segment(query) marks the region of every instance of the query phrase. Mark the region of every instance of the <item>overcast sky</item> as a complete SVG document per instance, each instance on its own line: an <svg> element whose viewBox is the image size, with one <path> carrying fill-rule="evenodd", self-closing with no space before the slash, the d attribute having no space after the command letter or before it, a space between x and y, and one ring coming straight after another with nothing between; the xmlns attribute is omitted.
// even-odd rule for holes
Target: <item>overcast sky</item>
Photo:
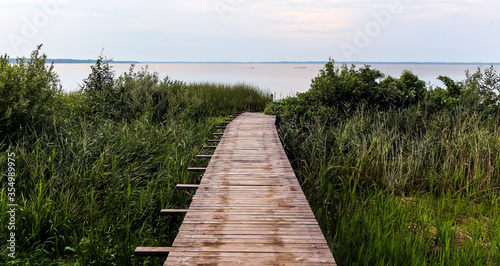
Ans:
<svg viewBox="0 0 500 266"><path fill-rule="evenodd" d="M158 61L326 61L330 56L337 61L373 61L396 62L407 61L430 62L500 62L500 0L368 0L364 1L342 0L321 0L317 1L297 0L280 1L276 0L133 0L0 0L0 34L0 53L7 53L12 57L29 55L37 44L44 44L43 52L51 58L95 59L104 48L104 55L115 60Z"/></svg>

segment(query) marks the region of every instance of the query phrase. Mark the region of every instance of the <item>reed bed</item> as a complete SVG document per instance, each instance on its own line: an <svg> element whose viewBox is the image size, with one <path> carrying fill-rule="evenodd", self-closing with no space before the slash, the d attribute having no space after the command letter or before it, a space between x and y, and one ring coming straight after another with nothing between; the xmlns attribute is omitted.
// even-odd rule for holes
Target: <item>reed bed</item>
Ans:
<svg viewBox="0 0 500 266"><path fill-rule="evenodd" d="M44 67L44 58L37 51L30 61L2 65L2 78L22 69L33 71L25 80L7 79L7 85L0 88L5 94L14 86L24 88L22 82L28 83L42 74L51 76L49 86L43 86L38 90L54 92L49 101L38 103L49 105L43 120L32 120L16 114L15 100L24 101L13 97L9 127L16 131L0 131L0 172L4 177L8 170L8 153L15 153L16 191L16 259L8 257L7 241L0 242L0 265L160 265L165 258L139 258L132 256L136 246L169 246L173 242L182 219L178 217L161 217L158 212L163 208L188 208L192 195L175 189L176 184L198 183L201 175L187 172L190 166L206 166L207 160L196 159L217 125L235 111L247 110L250 93L254 110L263 110L271 96L256 88L242 84L230 85L203 83L187 84L169 79L159 80L157 75L144 69L137 71L132 69L116 78L105 59L100 58L79 93L64 93L53 88L58 76ZM9 206L7 182L0 183L0 219L7 222ZM1 239L6 240L11 231L3 225L0 229ZM22 111L33 117L37 115L28 104ZM37 69L27 67L31 64L39 65Z"/></svg>
<svg viewBox="0 0 500 266"><path fill-rule="evenodd" d="M500 265L500 112L481 111L461 105L434 111L427 110L425 105L416 105L406 108L393 108L387 109L364 105L352 106L348 113L340 108L315 109L312 114L300 115L294 110L300 110L300 99L290 99L293 104L278 112L278 130L285 149L305 193L339 265Z"/></svg>

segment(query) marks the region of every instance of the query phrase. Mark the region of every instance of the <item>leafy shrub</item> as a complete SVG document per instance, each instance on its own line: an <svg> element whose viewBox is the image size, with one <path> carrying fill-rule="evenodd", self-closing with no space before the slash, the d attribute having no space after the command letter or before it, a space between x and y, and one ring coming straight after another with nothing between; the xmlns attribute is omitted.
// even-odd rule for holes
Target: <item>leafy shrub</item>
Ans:
<svg viewBox="0 0 500 266"><path fill-rule="evenodd" d="M116 88L119 96L119 107L122 118L130 119L139 117L144 114L148 114L154 121L159 122L163 121L168 114L170 108L174 108L174 102L178 99L177 95L185 85L183 82L172 80L167 76L165 79L160 81L158 73L152 73L148 71L147 67L136 72L134 71L135 65L132 65L128 73L123 74L117 79Z"/></svg>
<svg viewBox="0 0 500 266"><path fill-rule="evenodd" d="M500 74L496 72L497 71L491 66L483 71L479 67L476 72L472 74L468 71L466 71L466 76L465 85L469 90L477 92L480 98L481 103L487 108L493 108L500 104Z"/></svg>
<svg viewBox="0 0 500 266"><path fill-rule="evenodd" d="M339 68L334 67L334 61L330 60L320 72L320 74L312 81L310 93L303 95L314 99L311 101L323 105L341 107L345 105L349 106L353 104L364 103L370 105L374 105L386 108L391 107L406 107L421 101L425 96L425 82L421 80L409 70L405 70L399 79L389 76L384 79L384 75L379 70L371 69L371 66L367 65L358 69L353 65L350 67L344 64Z"/></svg>
<svg viewBox="0 0 500 266"><path fill-rule="evenodd" d="M115 74L110 65L109 64L111 61L101 55L93 66L91 66L91 72L87 78L83 82L81 89L82 92L87 96L89 103L90 114L98 114L110 119L115 118L119 116L118 112L115 108L119 100L119 95L115 88Z"/></svg>
<svg viewBox="0 0 500 266"><path fill-rule="evenodd" d="M20 128L27 127L35 129L40 127L50 121L56 105L56 95L61 92L61 88L57 74L53 70L53 65L46 66L46 54L40 54L42 45L39 45L35 51L33 51L29 60L22 58L17 59L16 64L11 64L8 55L0 56L0 139L9 136L13 136L18 133Z"/></svg>

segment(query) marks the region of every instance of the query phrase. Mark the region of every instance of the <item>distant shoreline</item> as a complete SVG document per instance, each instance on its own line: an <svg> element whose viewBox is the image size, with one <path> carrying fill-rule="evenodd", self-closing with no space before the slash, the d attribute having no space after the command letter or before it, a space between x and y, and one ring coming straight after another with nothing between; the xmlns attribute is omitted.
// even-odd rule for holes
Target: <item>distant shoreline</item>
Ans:
<svg viewBox="0 0 500 266"><path fill-rule="evenodd" d="M265 62L239 62L235 61L221 62L199 62L177 61L142 61L136 63L147 64L321 64L323 65L327 63L327 61L287 61ZM471 62L378 62L348 61L335 61L335 64L354 64L359 65L368 64L381 65L379 64L408 65L500 65L500 63Z"/></svg>
<svg viewBox="0 0 500 266"><path fill-rule="evenodd" d="M180 61L111 61L112 64L320 64L324 65L328 61L285 61L243 62L233 61L211 62L202 62ZM368 62L360 61L335 61L336 64L375 65L383 65L381 64L390 65L500 65L500 62L486 63L488 62L410 62L386 62L366 61ZM97 60L87 59L82 60L80 59L46 59L46 63L65 64L95 64ZM15 63L16 59L10 58L11 63Z"/></svg>

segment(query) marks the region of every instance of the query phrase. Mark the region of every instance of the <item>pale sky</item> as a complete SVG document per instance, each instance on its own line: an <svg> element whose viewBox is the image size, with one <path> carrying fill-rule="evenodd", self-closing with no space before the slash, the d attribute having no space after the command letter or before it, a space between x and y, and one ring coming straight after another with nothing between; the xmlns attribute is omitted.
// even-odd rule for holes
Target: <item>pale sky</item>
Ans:
<svg viewBox="0 0 500 266"><path fill-rule="evenodd" d="M44 43L43 51L50 58L96 59L104 48L104 55L115 60L157 61L326 61L330 56L337 61L428 62L500 62L500 0L367 0L363 1L343 0L321 0L317 1L297 0L282 1L278 0L141 0L0 0L0 53L12 56L27 56L39 44Z"/></svg>

